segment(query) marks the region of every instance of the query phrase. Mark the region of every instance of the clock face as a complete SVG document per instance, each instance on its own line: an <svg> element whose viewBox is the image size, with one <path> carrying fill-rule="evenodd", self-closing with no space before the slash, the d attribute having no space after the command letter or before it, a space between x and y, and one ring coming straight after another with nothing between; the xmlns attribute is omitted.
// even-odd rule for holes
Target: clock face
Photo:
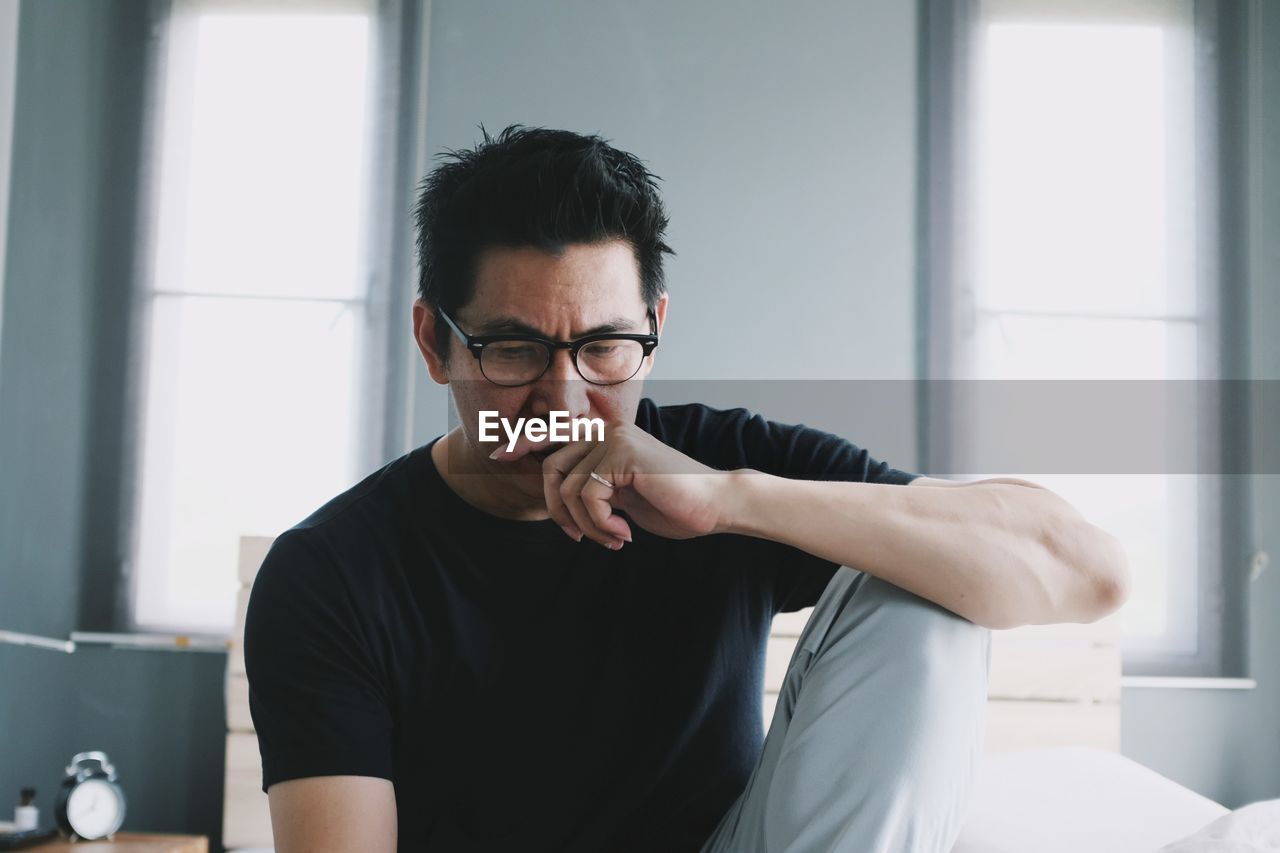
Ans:
<svg viewBox="0 0 1280 853"><path fill-rule="evenodd" d="M118 787L102 779L90 779L75 787L68 798L66 808L67 820L74 832L83 839L95 839L104 837L115 832L123 822L124 812L124 803Z"/></svg>

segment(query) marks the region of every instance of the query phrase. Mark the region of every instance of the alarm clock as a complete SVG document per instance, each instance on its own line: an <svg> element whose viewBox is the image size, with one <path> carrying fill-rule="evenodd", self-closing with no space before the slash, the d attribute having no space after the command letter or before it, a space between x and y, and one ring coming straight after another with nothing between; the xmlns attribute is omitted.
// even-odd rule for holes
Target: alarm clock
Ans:
<svg viewBox="0 0 1280 853"><path fill-rule="evenodd" d="M126 805L125 794L118 784L116 772L105 753L98 750L76 754L65 770L66 776L62 783L55 808L55 815L59 827L73 839L94 840L108 838L119 830L124 820Z"/></svg>

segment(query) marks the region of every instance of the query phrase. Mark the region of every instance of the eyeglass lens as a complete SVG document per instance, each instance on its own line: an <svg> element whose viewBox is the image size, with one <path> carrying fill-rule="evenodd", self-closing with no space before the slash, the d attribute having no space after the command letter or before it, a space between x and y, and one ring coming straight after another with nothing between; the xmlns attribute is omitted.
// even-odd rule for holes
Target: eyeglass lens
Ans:
<svg viewBox="0 0 1280 853"><path fill-rule="evenodd" d="M520 385L534 381L543 373L549 363L551 351L547 346L531 341L500 341L487 344L481 352L481 370L488 380L503 385ZM578 350L575 363L580 375L589 382L597 384L615 384L626 381L637 373L644 357L643 345L639 341L624 339L601 339L584 345Z"/></svg>

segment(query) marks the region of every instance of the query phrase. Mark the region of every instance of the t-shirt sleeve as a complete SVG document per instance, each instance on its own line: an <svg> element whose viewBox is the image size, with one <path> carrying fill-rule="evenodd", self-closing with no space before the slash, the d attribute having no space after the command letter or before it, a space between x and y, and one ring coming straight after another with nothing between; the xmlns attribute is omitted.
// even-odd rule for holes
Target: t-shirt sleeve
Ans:
<svg viewBox="0 0 1280 853"><path fill-rule="evenodd" d="M358 615L331 557L301 530L284 532L273 544L254 581L246 615L244 646L250 707L263 765L263 792L276 782L312 776L357 775L393 779L393 727L386 693Z"/></svg>
<svg viewBox="0 0 1280 853"><path fill-rule="evenodd" d="M806 425L775 422L741 408L718 411L701 405L665 409L667 435L678 436L688 453L704 463L725 471L746 468L795 479L905 485L922 475L895 468L845 438ZM770 563L768 574L774 578L774 612L794 611L814 605L840 565L782 543L764 542L758 548Z"/></svg>

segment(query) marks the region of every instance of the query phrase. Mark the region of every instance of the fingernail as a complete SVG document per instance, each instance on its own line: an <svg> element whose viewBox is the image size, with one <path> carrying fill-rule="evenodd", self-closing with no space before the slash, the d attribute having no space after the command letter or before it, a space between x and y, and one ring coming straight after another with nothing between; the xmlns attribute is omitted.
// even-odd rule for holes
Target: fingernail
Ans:
<svg viewBox="0 0 1280 853"><path fill-rule="evenodd" d="M491 460L496 460L501 453L503 452L503 448L500 446L490 454L488 458Z"/></svg>
<svg viewBox="0 0 1280 853"><path fill-rule="evenodd" d="M580 541L582 534L575 527L568 525L560 525L562 529L568 536L576 541Z"/></svg>

